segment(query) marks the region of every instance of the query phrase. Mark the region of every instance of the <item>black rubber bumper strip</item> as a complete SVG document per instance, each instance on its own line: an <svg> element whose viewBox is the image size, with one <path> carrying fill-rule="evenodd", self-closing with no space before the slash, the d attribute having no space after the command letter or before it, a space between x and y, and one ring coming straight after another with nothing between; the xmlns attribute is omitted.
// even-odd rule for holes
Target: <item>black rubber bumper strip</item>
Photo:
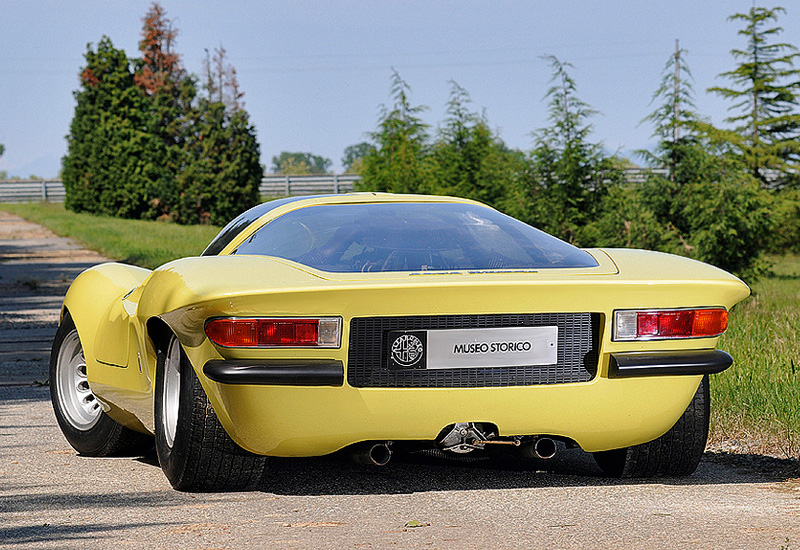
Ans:
<svg viewBox="0 0 800 550"><path fill-rule="evenodd" d="M666 375L687 375L712 374L720 372L728 368L733 362L732 357L726 352L719 350L687 350L683 351L661 352L638 352L612 353L609 368L609 378L617 378Z"/></svg>
<svg viewBox="0 0 800 550"><path fill-rule="evenodd" d="M211 380L225 384L248 385L314 386L343 386L344 380L344 370L342 361L320 360L273 361L267 363L263 361L239 360L211 360L204 365L203 372Z"/></svg>

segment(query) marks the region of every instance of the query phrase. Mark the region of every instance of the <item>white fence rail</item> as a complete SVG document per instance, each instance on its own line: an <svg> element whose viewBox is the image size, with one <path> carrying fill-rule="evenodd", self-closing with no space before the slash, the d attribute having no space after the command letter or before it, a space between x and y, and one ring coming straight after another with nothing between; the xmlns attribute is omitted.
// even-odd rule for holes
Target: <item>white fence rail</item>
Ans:
<svg viewBox="0 0 800 550"><path fill-rule="evenodd" d="M260 194L265 197L325 194L339 194L353 191L355 183L361 179L358 175L306 175L298 176L272 175L263 177L259 188Z"/></svg>
<svg viewBox="0 0 800 550"><path fill-rule="evenodd" d="M351 192L360 177L355 175L268 175L262 178L259 188L262 197L275 197L322 194L335 194ZM65 198L65 191L61 180L50 179L48 180L0 180L0 202L63 202ZM664 175L668 174L666 170L627 169L624 174L630 183L642 183L650 172Z"/></svg>
<svg viewBox="0 0 800 550"><path fill-rule="evenodd" d="M355 183L360 180L360 176L350 175L332 175L298 176L270 175L263 178L258 189L262 197L271 197L339 193L353 192ZM62 181L57 180L0 180L0 203L45 202L63 202L65 198L65 191Z"/></svg>
<svg viewBox="0 0 800 550"><path fill-rule="evenodd" d="M39 201L50 202L63 202L65 198L65 192L63 184L60 180L14 180L6 181L0 180L0 202L35 202Z"/></svg>

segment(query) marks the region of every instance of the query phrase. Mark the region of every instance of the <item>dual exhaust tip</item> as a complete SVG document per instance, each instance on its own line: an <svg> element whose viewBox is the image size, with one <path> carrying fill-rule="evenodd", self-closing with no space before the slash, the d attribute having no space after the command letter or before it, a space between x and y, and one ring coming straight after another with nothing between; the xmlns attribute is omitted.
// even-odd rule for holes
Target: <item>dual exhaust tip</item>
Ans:
<svg viewBox="0 0 800 550"><path fill-rule="evenodd" d="M352 458L356 463L373 466L384 466L388 464L391 459L393 453L390 447L391 442L386 442L361 444L356 446L352 453ZM555 441L548 437L538 437L531 441L520 446L519 450L523 457L545 460L552 458L557 454L557 445Z"/></svg>

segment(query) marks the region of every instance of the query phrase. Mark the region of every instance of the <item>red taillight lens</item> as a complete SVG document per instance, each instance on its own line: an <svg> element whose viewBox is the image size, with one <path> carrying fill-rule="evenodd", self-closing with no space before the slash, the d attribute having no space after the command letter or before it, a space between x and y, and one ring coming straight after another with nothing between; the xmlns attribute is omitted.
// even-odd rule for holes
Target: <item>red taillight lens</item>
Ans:
<svg viewBox="0 0 800 550"><path fill-rule="evenodd" d="M340 318L298 319L278 318L274 319L256 318L220 318L208 322L205 327L205 331L210 340L223 347L339 347Z"/></svg>
<svg viewBox="0 0 800 550"><path fill-rule="evenodd" d="M723 333L727 329L728 312L721 308L711 308L707 309L626 311L615 311L614 339L618 341L634 340L685 338L714 337Z"/></svg>

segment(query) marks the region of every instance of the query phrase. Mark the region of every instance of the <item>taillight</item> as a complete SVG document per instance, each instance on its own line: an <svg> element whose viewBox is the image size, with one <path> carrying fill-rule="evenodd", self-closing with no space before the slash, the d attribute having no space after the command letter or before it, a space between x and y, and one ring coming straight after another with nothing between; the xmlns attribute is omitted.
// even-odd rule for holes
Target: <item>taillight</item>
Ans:
<svg viewBox="0 0 800 550"><path fill-rule="evenodd" d="M719 336L727 329L728 311L722 308L708 308L704 309L657 310L632 310L614 311L614 341L622 341L712 337Z"/></svg>
<svg viewBox="0 0 800 550"><path fill-rule="evenodd" d="M341 318L217 318L206 323L205 328L206 335L214 343L224 347L310 347L335 348L340 346Z"/></svg>

